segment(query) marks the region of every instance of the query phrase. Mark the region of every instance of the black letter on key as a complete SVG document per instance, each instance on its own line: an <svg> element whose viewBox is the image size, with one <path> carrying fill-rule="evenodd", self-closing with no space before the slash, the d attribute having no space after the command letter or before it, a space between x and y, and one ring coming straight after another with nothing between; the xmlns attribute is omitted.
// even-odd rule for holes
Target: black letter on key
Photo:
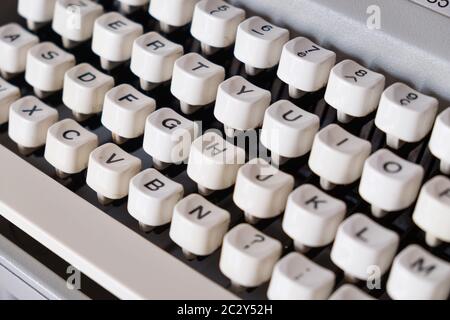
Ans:
<svg viewBox="0 0 450 320"><path fill-rule="evenodd" d="M449 198L450 198L450 188L448 189L447 189L441 193L440 192L439 197L443 197L445 196Z"/></svg>
<svg viewBox="0 0 450 320"><path fill-rule="evenodd" d="M289 118L287 117L295 111L292 110L290 110L284 114L283 115L282 117L287 121L292 122L297 120L301 118L302 116L301 114L294 118Z"/></svg>
<svg viewBox="0 0 450 320"><path fill-rule="evenodd" d="M365 227L359 231L356 235L356 237L360 239L365 242L369 242L368 241L367 239L363 237L363 235L368 229L369 228Z"/></svg>
<svg viewBox="0 0 450 320"><path fill-rule="evenodd" d="M391 161L390 162L386 162L383 166L383 168L386 172L391 173L397 173L401 171L402 170L402 166L399 163Z"/></svg>
<svg viewBox="0 0 450 320"><path fill-rule="evenodd" d="M310 199L305 202L306 205L312 204L314 205L314 209L317 210L319 206L319 204L323 203L327 203L327 201L323 200L318 200L318 196L314 196L314 197Z"/></svg>
<svg viewBox="0 0 450 320"><path fill-rule="evenodd" d="M10 40L10 42L14 42L16 40L20 37L20 34L13 34L9 35L6 35L3 37Z"/></svg>
<svg viewBox="0 0 450 320"><path fill-rule="evenodd" d="M112 22L107 25L111 28L111 29L116 30L123 26L124 26L128 25L124 22L120 20L118 20L113 22Z"/></svg>
<svg viewBox="0 0 450 320"><path fill-rule="evenodd" d="M198 65L200 65L192 69L192 71L195 71L202 68L208 68L210 67L206 65L201 62L198 62Z"/></svg>
<svg viewBox="0 0 450 320"><path fill-rule="evenodd" d="M211 211L206 211L208 212L203 213L203 209L204 209L202 205L201 205L196 208L190 211L190 212L188 213L192 215L193 213L198 211L197 218L199 220L203 219L205 217L211 213Z"/></svg>
<svg viewBox="0 0 450 320"><path fill-rule="evenodd" d="M32 106L34 107L31 109L25 109L21 111L24 112L28 112L28 116L32 116L34 112L44 111L42 110L44 109L40 109L36 106Z"/></svg>
<svg viewBox="0 0 450 320"><path fill-rule="evenodd" d="M173 129L177 127L177 126L181 124L181 122L177 119L169 118L164 120L163 119L162 124L163 126L169 129Z"/></svg>
<svg viewBox="0 0 450 320"><path fill-rule="evenodd" d="M125 160L124 158L114 159L117 155L115 154L117 153L113 153L106 162L108 164L110 164L118 162Z"/></svg>
<svg viewBox="0 0 450 320"><path fill-rule="evenodd" d="M413 269L417 269L418 272L425 272L427 276L428 275L437 267L435 265L425 266L424 265L424 258L420 258L417 260L409 266Z"/></svg>
<svg viewBox="0 0 450 320"><path fill-rule="evenodd" d="M55 57L59 56L59 53L58 53L54 51L49 51L46 53L42 53L41 56L43 59L50 60L54 59Z"/></svg>
<svg viewBox="0 0 450 320"><path fill-rule="evenodd" d="M67 140L73 140L75 136L76 137L79 137L81 135L80 132L79 132L75 130L69 130L65 131L62 135L64 139L65 138Z"/></svg>
<svg viewBox="0 0 450 320"><path fill-rule="evenodd" d="M158 179L155 179L145 184L144 186L151 191L156 191L164 187L166 185L163 182Z"/></svg>
<svg viewBox="0 0 450 320"><path fill-rule="evenodd" d="M212 149L211 155L214 156L215 156L226 151L227 149L226 147L222 149L217 148L217 147L219 144L218 142L212 145L208 145L213 141L209 141L205 149L209 151L210 150Z"/></svg>
<svg viewBox="0 0 450 320"><path fill-rule="evenodd" d="M254 92L254 90L246 90L246 86L244 85L243 85L239 92L236 94L239 95L246 93Z"/></svg>
<svg viewBox="0 0 450 320"><path fill-rule="evenodd" d="M96 76L90 72L86 72L88 73L85 73L79 76L78 79L83 82L90 82L96 79Z"/></svg>
<svg viewBox="0 0 450 320"><path fill-rule="evenodd" d="M133 100L140 100L137 97L132 94L128 94L118 99L120 101L126 100L130 102L133 102Z"/></svg>
<svg viewBox="0 0 450 320"><path fill-rule="evenodd" d="M152 46L154 51L155 51L166 46L164 43L158 40L151 42L146 45L147 47Z"/></svg>
<svg viewBox="0 0 450 320"><path fill-rule="evenodd" d="M257 175L256 178L257 180L262 182L266 181L274 176L272 175L267 175L265 176L261 175Z"/></svg>

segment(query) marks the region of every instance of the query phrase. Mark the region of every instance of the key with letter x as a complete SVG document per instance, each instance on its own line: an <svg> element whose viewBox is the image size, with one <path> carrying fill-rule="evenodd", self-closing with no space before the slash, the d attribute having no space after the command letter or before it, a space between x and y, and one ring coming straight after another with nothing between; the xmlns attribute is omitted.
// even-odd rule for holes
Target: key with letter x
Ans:
<svg viewBox="0 0 450 320"><path fill-rule="evenodd" d="M129 185L131 178L137 174L141 168L141 160L129 154L113 143L107 143L97 148L90 154L86 180L86 182L93 190L97 192L99 202L104 205L108 204L114 200L123 198L128 195Z"/></svg>
<svg viewBox="0 0 450 320"><path fill-rule="evenodd" d="M45 144L48 128L56 122L58 118L58 112L35 97L33 96L28 96L14 102L10 107L8 132L11 139L17 143L20 152L26 155L29 154Z"/></svg>

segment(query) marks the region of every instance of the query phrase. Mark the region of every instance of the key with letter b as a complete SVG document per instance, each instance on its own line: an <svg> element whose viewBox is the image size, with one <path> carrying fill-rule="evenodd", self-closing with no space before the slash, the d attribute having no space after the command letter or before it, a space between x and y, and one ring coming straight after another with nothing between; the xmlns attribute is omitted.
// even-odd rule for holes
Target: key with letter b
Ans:
<svg viewBox="0 0 450 320"><path fill-rule="evenodd" d="M86 180L87 185L97 192L98 199L101 204L105 205L117 199L122 199L128 195L129 185L131 178L137 174L141 168L141 160L138 158L129 154L113 143L107 143L97 148L90 154Z"/></svg>
<svg viewBox="0 0 450 320"><path fill-rule="evenodd" d="M182 185L171 180L163 175L155 169L148 169L143 171L131 179L129 187L128 204L128 212L138 221L142 230L149 231L154 227L164 225L170 222L172 218L174 208L177 202L182 198L184 191Z"/></svg>
<svg viewBox="0 0 450 320"><path fill-rule="evenodd" d="M210 255L221 246L222 240L228 229L230 221L230 215L228 211L224 210L210 202L198 194L191 194L177 203L174 209L170 231L170 238L182 248L185 255L189 260L197 256L203 256Z"/></svg>
<svg viewBox="0 0 450 320"><path fill-rule="evenodd" d="M450 292L450 263L437 258L426 251L417 245L410 245L397 255L393 263L387 284L387 291L390 297L397 300L446 300Z"/></svg>
<svg viewBox="0 0 450 320"><path fill-rule="evenodd" d="M240 224L229 231L224 237L219 266L222 273L230 279L233 286L237 289L241 287L256 287L269 280L271 276L273 268L280 256L282 251L282 246L279 241L268 236L248 224Z"/></svg>

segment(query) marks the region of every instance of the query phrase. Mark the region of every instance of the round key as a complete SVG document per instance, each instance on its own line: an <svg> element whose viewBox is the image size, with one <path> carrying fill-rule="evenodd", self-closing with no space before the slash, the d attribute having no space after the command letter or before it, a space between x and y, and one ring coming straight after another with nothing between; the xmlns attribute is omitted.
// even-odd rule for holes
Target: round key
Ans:
<svg viewBox="0 0 450 320"><path fill-rule="evenodd" d="M448 141L450 141L450 108L448 108L439 115L436 120L432 134L429 144L429 148L431 152L434 156L440 160L440 168L441 172L447 175L450 175L450 151L448 147Z"/></svg>
<svg viewBox="0 0 450 320"><path fill-rule="evenodd" d="M142 25L136 23L116 12L111 12L103 15L96 19L94 26L92 44L92 51L100 57L102 68L106 70L110 70L131 58L133 43L136 38L143 34L143 29Z"/></svg>
<svg viewBox="0 0 450 320"><path fill-rule="evenodd" d="M290 175L283 172L274 167L262 159L257 158L250 161L239 169L237 176L233 197L234 202L240 209L244 211L248 222L255 222L259 219L267 219L275 217L281 214L285 208L287 199L294 186L294 178Z"/></svg>
<svg viewBox="0 0 450 320"><path fill-rule="evenodd" d="M119 9L122 13L126 14L130 14L139 9L145 8L148 4L150 0L118 0L119 5Z"/></svg>
<svg viewBox="0 0 450 320"><path fill-rule="evenodd" d="M235 42L238 25L245 19L245 11L239 8L233 6L221 0L201 0L195 7L191 27L191 32L192 36L201 42L203 54L212 54L216 49L229 47Z"/></svg>
<svg viewBox="0 0 450 320"><path fill-rule="evenodd" d="M65 119L54 124L48 129L44 156L47 161L55 168L58 175L63 178L71 174L75 174L80 172L87 168L90 153L98 146L98 136L84 128L75 121L71 119Z"/></svg>
<svg viewBox="0 0 450 320"><path fill-rule="evenodd" d="M381 226L362 214L353 214L342 223L339 228L331 252L331 261L343 270L348 277L352 279L367 280L373 276L380 276L385 273L391 264L396 252L399 242L399 236L394 232ZM374 270L379 274L374 274Z"/></svg>
<svg viewBox="0 0 450 320"><path fill-rule="evenodd" d="M304 92L314 92L320 90L327 84L330 72L336 61L336 54L329 50L322 48L308 39L303 37L299 37L289 41L284 45L277 73L278 77L284 82L289 85L289 93L292 98L300 98Z"/></svg>
<svg viewBox="0 0 450 320"><path fill-rule="evenodd" d="M421 189L413 215L413 220L418 227L425 231L427 244L431 246L436 246L442 242L442 241L450 243L450 179L443 176L437 176L426 183Z"/></svg>
<svg viewBox="0 0 450 320"><path fill-rule="evenodd" d="M240 224L229 231L224 237L219 266L222 273L230 279L235 287L256 287L269 280L274 266L281 254L282 246L279 241L268 236L248 224Z"/></svg>
<svg viewBox="0 0 450 320"><path fill-rule="evenodd" d="M233 145L214 132L207 132L193 142L191 146L187 169L187 173L191 179L195 181L198 185L199 192L205 195L217 190L223 190L229 188L235 183L238 170L245 162L245 151L241 148Z"/></svg>
<svg viewBox="0 0 450 320"><path fill-rule="evenodd" d="M279 261L275 266L273 272L267 295L270 300L326 300L332 291L335 281L335 277L334 273L318 265L299 253L291 253Z"/></svg>
<svg viewBox="0 0 450 320"><path fill-rule="evenodd" d="M113 143L107 143L97 148L91 152L89 159L86 181L87 185L97 192L99 202L105 205L116 199L122 199L128 195L129 187L129 183L132 177L136 175L141 170L141 160L138 158L129 154Z"/></svg>
<svg viewBox="0 0 450 320"><path fill-rule="evenodd" d="M408 208L415 200L418 194L424 174L424 169L419 165L410 162L403 159L386 149L381 149L369 157L365 163L359 187L359 193L363 199L372 205L372 211L373 215L379 218L384 216L389 212L399 211Z"/></svg>
<svg viewBox="0 0 450 320"><path fill-rule="evenodd" d="M214 115L220 122L224 124L225 132L229 136L235 136L235 130L243 131L257 128L262 124L266 109L270 106L271 95L270 91L262 89L254 85L241 76L235 76L221 83L218 89L214 111Z"/></svg>
<svg viewBox="0 0 450 320"><path fill-rule="evenodd" d="M19 99L21 94L19 88L12 85L0 78L0 125L4 124L4 123L8 122L10 105L15 101Z"/></svg>
<svg viewBox="0 0 450 320"><path fill-rule="evenodd" d="M245 20L239 25L236 38L236 42L234 52L235 57L240 61L245 64L247 74L254 75L262 70L271 68L278 64L281 54L283 46L289 39L289 30L278 27L257 16L255 16Z"/></svg>
<svg viewBox="0 0 450 320"><path fill-rule="evenodd" d="M128 204L128 212L137 220L144 231L149 231L152 227L165 225L172 220L173 210L176 204L183 196L184 191L182 185L173 181L154 169L148 169L143 171L131 179L129 187Z"/></svg>
<svg viewBox="0 0 450 320"><path fill-rule="evenodd" d="M156 106L155 100L141 93L129 84L123 84L114 88L107 92L104 99L104 103L101 121L104 126L112 132L113 139L116 143L120 143L127 139L137 138L144 133L145 123L147 116L155 110Z"/></svg>
<svg viewBox="0 0 450 320"><path fill-rule="evenodd" d="M53 17L54 9L56 0L18 0L18 13L27 20L27 27L31 30L36 30L51 21Z"/></svg>
<svg viewBox="0 0 450 320"><path fill-rule="evenodd" d="M306 184L299 187L290 194L287 203L283 219L282 225L284 232L294 240L294 244L297 250L301 251L305 251L309 248L313 248L325 246L329 244L333 241L339 226L346 214L346 203L330 196L312 185Z"/></svg>
<svg viewBox="0 0 450 320"><path fill-rule="evenodd" d="M58 113L56 109L52 108L33 96L26 96L13 103L10 107L8 133L11 139L18 144L19 150L24 154L28 154L45 144L48 128L58 120Z"/></svg>
<svg viewBox="0 0 450 320"><path fill-rule="evenodd" d="M431 131L438 109L438 100L432 97L423 94L401 83L395 83L384 91L381 98L375 121L376 126L387 134L387 143L391 148L398 149L403 142L413 143L421 140Z"/></svg>
<svg viewBox="0 0 450 320"><path fill-rule="evenodd" d="M173 68L176 60L182 56L184 51L182 46L168 40L156 32L150 32L141 36L134 41L130 68L133 73L140 78L140 81L142 89L147 91L154 88L164 82L168 81L172 78Z"/></svg>
<svg viewBox="0 0 450 320"><path fill-rule="evenodd" d="M245 64L247 74L254 75L264 69L268 69L277 65L280 60L281 53L283 46L289 39L289 31L285 29L276 26L268 22L260 17L256 16L247 19L239 25L236 37L236 44L234 48L234 56L240 61Z"/></svg>
<svg viewBox="0 0 450 320"><path fill-rule="evenodd" d="M394 260L387 284L387 291L390 297L397 300L446 300L450 292L450 264L432 255L417 245L410 245L401 252Z"/></svg>
<svg viewBox="0 0 450 320"><path fill-rule="evenodd" d="M149 12L151 16L160 22L160 27L163 32L168 33L172 31L176 27L180 27L185 25L192 21L193 13L196 3L200 0L152 0L150 3Z"/></svg>
<svg viewBox="0 0 450 320"><path fill-rule="evenodd" d="M101 5L89 0L57 0L54 11L54 16L52 24L53 30L62 37L62 41L65 48L70 48L90 39L92 37L95 20L101 15L103 14L103 7Z"/></svg>
<svg viewBox="0 0 450 320"><path fill-rule="evenodd" d="M195 112L199 107L207 105L215 101L219 84L225 79L225 72L224 68L209 61L196 53L189 53L176 60L174 67L171 86L171 92L180 102L180 106L183 113L188 114Z"/></svg>
<svg viewBox="0 0 450 320"><path fill-rule="evenodd" d="M25 71L28 50L39 42L39 38L26 30L16 23L11 23L0 27L0 69L2 77L5 79L11 78L17 74Z"/></svg>
<svg viewBox="0 0 450 320"><path fill-rule="evenodd" d="M63 103L70 109L71 109L77 120L84 120L89 117L102 111L104 98L105 94L114 86L114 78L99 71L87 63L82 63L67 71L64 77Z"/></svg>
<svg viewBox="0 0 450 320"><path fill-rule="evenodd" d="M336 65L331 71L325 95L325 99L328 104L337 110L338 114L338 120L344 123L348 122L354 117L364 117L377 109L385 83L385 77L381 74L377 73L366 68L351 60L345 60Z"/></svg>
<svg viewBox="0 0 450 320"><path fill-rule="evenodd" d="M177 203L173 211L172 221L169 234L171 239L182 248L185 255L190 259L196 256L203 256L210 255L221 246L223 238L228 230L230 222L230 213L210 202L198 194L191 194Z"/></svg>
<svg viewBox="0 0 450 320"><path fill-rule="evenodd" d="M154 166L160 169L164 168L169 164L176 164L181 163L188 159L192 142L198 137L198 127L196 123L183 117L170 108L161 108L149 115L146 120L143 144L144 151L152 157Z"/></svg>
<svg viewBox="0 0 450 320"><path fill-rule="evenodd" d="M44 42L34 46L28 51L25 78L28 83L33 86L35 94L40 98L43 98L50 94L60 90L63 88L64 78L65 73L75 65L75 58L73 55L66 52L50 42Z"/></svg>
<svg viewBox="0 0 450 320"><path fill-rule="evenodd" d="M328 191L336 185L347 185L352 183L360 178L365 161L369 156L371 152L371 146L370 142L355 136L335 124L331 124L320 131L315 137L308 163L312 171L316 174L321 177L321 187Z"/></svg>
<svg viewBox="0 0 450 320"><path fill-rule="evenodd" d="M280 100L269 107L266 111L261 133L261 142L265 147L271 151L272 162L276 164L281 164L289 159L300 157L308 153L311 149L313 143L314 137L319 129L320 124L320 120L317 115L308 112L298 107L289 101L285 100Z"/></svg>
<svg viewBox="0 0 450 320"><path fill-rule="evenodd" d="M353 285L347 284L345 284L338 288L330 297L329 300L375 300L374 298L369 295Z"/></svg>

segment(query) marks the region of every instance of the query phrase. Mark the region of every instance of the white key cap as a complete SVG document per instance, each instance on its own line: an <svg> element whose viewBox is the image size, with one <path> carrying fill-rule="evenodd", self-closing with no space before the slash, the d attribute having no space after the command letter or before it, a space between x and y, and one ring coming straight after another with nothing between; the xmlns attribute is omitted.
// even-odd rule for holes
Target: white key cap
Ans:
<svg viewBox="0 0 450 320"><path fill-rule="evenodd" d="M191 32L192 36L201 42L203 54L213 54L216 48L225 48L230 46L235 42L237 29L239 25L245 18L245 11L239 8L233 6L221 0L201 0L195 7L191 27Z"/></svg>
<svg viewBox="0 0 450 320"><path fill-rule="evenodd" d="M347 208L345 202L328 195L313 185L305 184L296 189L289 195L283 219L282 225L284 232L294 240L294 244L297 250L301 251L305 251L309 248L321 247L330 244L334 239L338 228L345 216Z"/></svg>
<svg viewBox="0 0 450 320"><path fill-rule="evenodd" d="M183 55L184 50L182 46L168 40L156 32L150 32L141 36L134 41L130 68L133 73L140 78L142 89L149 90L164 82L169 81L172 77L175 61Z"/></svg>
<svg viewBox="0 0 450 320"><path fill-rule="evenodd" d="M426 237L427 243L431 246L436 246L442 241L450 243L450 179L443 176L437 176L426 183L422 188L413 215L413 219L416 225L426 232Z"/></svg>
<svg viewBox="0 0 450 320"><path fill-rule="evenodd" d="M203 256L210 255L221 246L223 238L228 230L230 222L230 213L210 202L198 194L191 194L177 203L173 211L173 216L169 234L171 239L182 248L185 255L190 259L196 256Z"/></svg>
<svg viewBox="0 0 450 320"><path fill-rule="evenodd" d="M320 131L315 137L308 163L312 171L321 178L321 186L326 190L330 190L335 185L347 185L352 183L359 179L362 173L364 163L371 153L371 144L367 141L351 134L336 124L331 124Z"/></svg>
<svg viewBox="0 0 450 320"><path fill-rule="evenodd" d="M332 291L335 281L335 274L329 270L324 268L313 262L301 254L293 252L283 258L275 265L268 290L267 295L270 300L323 300L328 298Z"/></svg>
<svg viewBox="0 0 450 320"><path fill-rule="evenodd" d="M150 15L160 22L161 30L166 33L172 31L173 27L179 27L183 26L187 24L192 20L193 14L194 9L196 4L199 0L151 0L149 10Z"/></svg>
<svg viewBox="0 0 450 320"><path fill-rule="evenodd" d="M262 124L264 118L265 110L269 107L271 99L271 93L254 85L241 76L235 76L221 83L218 89L214 111L214 115L218 120L224 124L225 132L230 136L234 136L236 130L247 130L256 128Z"/></svg>
<svg viewBox="0 0 450 320"><path fill-rule="evenodd" d="M336 54L329 50L322 48L308 39L303 37L298 37L286 43L283 48L277 73L278 77L284 82L289 85L289 93L292 98L300 98L304 92L314 92L320 90L327 84L330 72L336 61Z"/></svg>
<svg viewBox="0 0 450 320"><path fill-rule="evenodd" d="M234 52L235 57L240 61L245 64L247 74L254 75L262 69L268 69L274 67L279 62L283 46L289 39L289 30L278 27L257 16L255 16L245 20L239 25L236 38L236 42Z"/></svg>
<svg viewBox="0 0 450 320"><path fill-rule="evenodd" d="M344 284L338 289L330 296L329 300L375 300L374 298L369 295L353 285L348 284Z"/></svg>
<svg viewBox="0 0 450 320"><path fill-rule="evenodd" d="M71 119L65 119L54 124L48 129L44 157L56 170L60 177L64 177L68 174L73 174L78 173L87 168L90 153L98 146L98 136L84 128L75 121Z"/></svg>
<svg viewBox="0 0 450 320"><path fill-rule="evenodd" d="M247 221L251 223L255 222L259 219L267 219L275 217L281 214L285 208L287 199L294 186L294 178L290 175L283 172L274 167L262 159L257 158L250 161L239 169L234 190L233 197L234 202L240 209L244 211Z"/></svg>
<svg viewBox="0 0 450 320"><path fill-rule="evenodd" d="M100 57L102 68L106 70L110 70L122 63L130 59L132 54L132 49L134 40L144 33L142 25L136 23L116 12L111 12L103 15L96 19L94 27L92 43L92 51Z"/></svg>
<svg viewBox="0 0 450 320"><path fill-rule="evenodd" d="M77 120L83 120L88 117L102 111L105 94L114 86L114 78L99 71L87 63L82 63L67 71L64 77L63 103L74 113Z"/></svg>
<svg viewBox="0 0 450 320"><path fill-rule="evenodd" d="M398 254L393 263L387 284L387 291L390 297L397 300L446 300L450 292L450 263L439 259L417 245L411 245Z"/></svg>
<svg viewBox="0 0 450 320"><path fill-rule="evenodd" d="M27 24L28 28L32 30L36 30L47 23L51 21L53 17L54 9L56 0L18 0L18 13L27 20Z"/></svg>
<svg viewBox="0 0 450 320"><path fill-rule="evenodd" d="M424 170L421 166L403 159L386 149L382 149L370 156L365 163L359 187L359 193L363 199L372 205L372 213L379 218L383 216L388 212L397 211L405 209L412 205L418 194L424 174Z"/></svg>
<svg viewBox="0 0 450 320"><path fill-rule="evenodd" d="M186 114L193 113L200 107L214 102L216 98L218 87L225 78L225 72L224 68L209 61L196 53L189 53L176 60L174 67L171 86L171 92L180 102L181 110Z"/></svg>
<svg viewBox="0 0 450 320"><path fill-rule="evenodd" d="M380 276L385 273L391 264L396 252L399 242L399 236L394 232L379 225L364 215L356 213L346 219L339 227L331 252L331 261L343 270L348 277L362 280L366 280L374 276Z"/></svg>
<svg viewBox="0 0 450 320"><path fill-rule="evenodd" d="M44 42L34 46L28 51L25 78L28 83L33 86L35 94L39 97L42 98L63 88L64 76L67 70L75 66L75 57L71 54L64 51L52 43L50 42Z"/></svg>
<svg viewBox="0 0 450 320"><path fill-rule="evenodd" d="M280 257L282 250L282 246L279 241L268 236L248 224L240 224L228 232L224 237L220 260L220 269L224 275L231 279L233 285L247 287L256 287L269 280L271 276L274 265Z"/></svg>
<svg viewBox="0 0 450 320"><path fill-rule="evenodd" d="M26 30L16 23L11 23L0 27L0 69L3 78L8 79L12 77L16 74L24 72L26 67L27 51L39 42L39 38Z"/></svg>
<svg viewBox="0 0 450 320"><path fill-rule="evenodd" d="M289 158L293 158L300 157L308 153L311 149L313 143L314 137L318 131L320 126L320 120L318 116L308 112L298 107L292 103L286 100L280 100L270 106L266 111L263 125L261 133L261 142L265 147L271 151L272 162L276 164L281 164Z"/></svg>
<svg viewBox="0 0 450 320"><path fill-rule="evenodd" d="M126 14L130 14L139 9L145 8L148 4L150 0L118 0L119 4L119 9L122 13Z"/></svg>
<svg viewBox="0 0 450 320"><path fill-rule="evenodd" d="M432 97L423 94L401 83L396 83L385 90L381 98L375 121L376 126L381 130L387 134L387 144L392 148L397 149L401 146L402 142L407 142L411 143L420 141L429 133L433 126L438 109L438 100Z"/></svg>
<svg viewBox="0 0 450 320"><path fill-rule="evenodd" d="M366 68L351 60L345 60L336 65L331 71L325 95L325 99L327 103L337 110L338 114L338 120L345 123L350 121L352 117L365 117L377 108L385 85L385 77L381 74L377 73Z"/></svg>
<svg viewBox="0 0 450 320"><path fill-rule="evenodd" d="M0 125L8 122L10 105L15 101L19 99L21 94L19 88L12 85L0 78Z"/></svg>
<svg viewBox="0 0 450 320"><path fill-rule="evenodd" d="M440 168L441 172L447 175L450 175L450 151L448 147L448 141L450 141L450 108L448 108L440 114L437 118L434 127L429 144L429 148L431 152L434 156L440 160Z"/></svg>
<svg viewBox="0 0 450 320"><path fill-rule="evenodd" d="M141 170L141 160L138 158L129 154L113 143L107 143L97 148L90 154L87 173L86 182L93 190L97 192L99 203L106 204L112 200L121 199L128 195L129 187L129 183L132 177L136 175Z"/></svg>
<svg viewBox="0 0 450 320"><path fill-rule="evenodd" d="M146 117L155 110L156 106L155 100L141 93L129 84L123 84L114 88L107 92L105 97L101 121L104 126L112 132L112 136L116 143L122 142L126 139L135 138L141 136L144 132Z"/></svg>
<svg viewBox="0 0 450 320"><path fill-rule="evenodd" d="M212 132L207 132L193 142L191 146L187 169L187 175L198 184L199 192L203 194L208 194L216 190L221 190L229 188L235 183L238 170L245 162L245 152L242 148L237 147L225 140L217 134Z"/></svg>
<svg viewBox="0 0 450 320"><path fill-rule="evenodd" d="M164 168L166 164L180 163L188 159L192 142L197 138L198 132L198 127L196 123L183 117L170 108L161 108L149 115L146 120L143 144L144 151L153 157L153 165L158 168Z"/></svg>
<svg viewBox="0 0 450 320"><path fill-rule="evenodd" d="M55 7L54 16L52 24L52 29L62 37L62 41L65 48L70 48L75 46L81 42L89 40L92 37L95 20L104 13L102 5L101 5L89 0L57 0Z"/></svg>
<svg viewBox="0 0 450 320"><path fill-rule="evenodd" d="M173 210L176 204L183 196L184 191L182 185L171 180L163 175L155 169L147 169L137 175L131 179L129 187L128 204L128 211L135 219L139 221L140 225L143 230L147 230L151 227L164 225L170 222L172 218Z"/></svg>
<svg viewBox="0 0 450 320"><path fill-rule="evenodd" d="M13 103L10 107L8 132L11 139L17 143L21 152L27 154L44 145L46 141L47 129L58 120L58 113L56 109L52 108L33 96L26 96Z"/></svg>

